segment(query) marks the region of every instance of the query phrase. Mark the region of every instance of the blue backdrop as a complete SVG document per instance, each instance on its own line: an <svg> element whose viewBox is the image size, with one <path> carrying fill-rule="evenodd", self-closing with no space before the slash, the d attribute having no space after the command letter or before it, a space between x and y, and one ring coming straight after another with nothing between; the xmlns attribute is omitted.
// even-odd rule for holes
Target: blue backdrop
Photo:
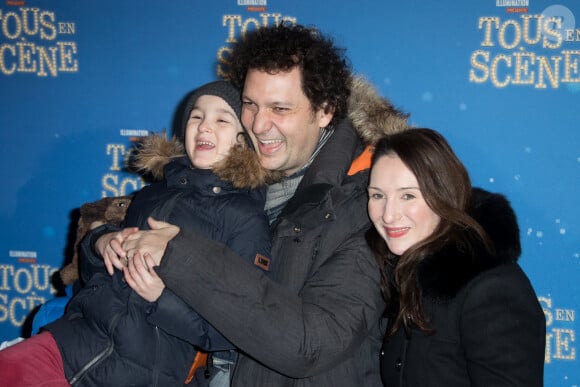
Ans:
<svg viewBox="0 0 580 387"><path fill-rule="evenodd" d="M139 177L123 172L125 155L134 137L172 129L179 103L192 88L218 77L231 43L246 31L284 19L315 26L334 36L337 43L346 48L355 71L365 75L397 106L410 113L413 125L432 127L444 133L468 167L475 185L508 195L519 218L523 248L521 264L532 281L547 318L546 386L580 386L575 315L580 305L580 210L576 202L580 196L580 7L579 1L487 0L477 2L360 0L356 1L269 0L173 1L4 0L0 5L0 196L0 342L21 335L31 310L54 295L49 276L65 262L73 211L86 202L132 192L145 184Z"/></svg>

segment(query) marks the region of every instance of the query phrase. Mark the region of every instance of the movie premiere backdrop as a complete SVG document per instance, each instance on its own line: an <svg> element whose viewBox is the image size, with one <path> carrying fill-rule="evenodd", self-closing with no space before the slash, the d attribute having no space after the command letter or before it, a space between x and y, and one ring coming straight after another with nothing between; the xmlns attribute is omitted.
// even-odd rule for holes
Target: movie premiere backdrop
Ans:
<svg viewBox="0 0 580 387"><path fill-rule="evenodd" d="M75 211L85 202L131 193L147 184L138 176L125 171L125 161L135 139L153 132L170 131L179 121L179 106L186 94L199 85L219 77L226 71L230 46L248 31L285 20L315 26L334 36L337 44L346 48L355 72L364 75L397 106L411 114L412 125L432 127L444 133L468 167L475 185L508 195L519 218L523 251L520 263L532 281L546 316L545 386L580 386L579 348L576 314L580 309L580 2L527 0L429 1L195 0L154 1L2 0L0 7L0 237L0 342L25 334L33 310L56 294L50 278L70 256L69 238L76 227Z"/></svg>

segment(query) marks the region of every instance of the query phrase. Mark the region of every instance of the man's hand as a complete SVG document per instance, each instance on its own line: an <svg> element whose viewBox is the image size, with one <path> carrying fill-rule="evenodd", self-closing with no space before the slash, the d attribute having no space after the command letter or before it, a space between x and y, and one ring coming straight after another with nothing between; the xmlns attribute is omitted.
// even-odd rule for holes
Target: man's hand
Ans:
<svg viewBox="0 0 580 387"><path fill-rule="evenodd" d="M103 259L107 271L111 276L113 273L115 268L122 270L126 263L127 252L122 247L122 243L125 241L127 237L138 232L138 228L134 227L130 227L118 232L115 232L102 235L95 243L95 248Z"/></svg>
<svg viewBox="0 0 580 387"><path fill-rule="evenodd" d="M153 260L155 265L159 265L169 241L175 237L179 232L180 228L171 224L162 221L158 221L150 217L147 220L151 230L145 231L138 231L127 236L121 245L122 250L126 253L128 258L132 258L137 251L141 254L148 253Z"/></svg>

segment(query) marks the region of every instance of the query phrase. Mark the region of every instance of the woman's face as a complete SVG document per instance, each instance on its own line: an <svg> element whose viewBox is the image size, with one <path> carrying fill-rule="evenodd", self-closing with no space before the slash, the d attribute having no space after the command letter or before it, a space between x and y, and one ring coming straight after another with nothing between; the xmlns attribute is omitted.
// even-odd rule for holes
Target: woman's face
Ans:
<svg viewBox="0 0 580 387"><path fill-rule="evenodd" d="M371 171L368 193L369 194L368 211L372 222L392 253L400 255L412 246L430 236L440 222L440 217L432 211L424 199L415 176L397 155L386 155L377 159Z"/></svg>

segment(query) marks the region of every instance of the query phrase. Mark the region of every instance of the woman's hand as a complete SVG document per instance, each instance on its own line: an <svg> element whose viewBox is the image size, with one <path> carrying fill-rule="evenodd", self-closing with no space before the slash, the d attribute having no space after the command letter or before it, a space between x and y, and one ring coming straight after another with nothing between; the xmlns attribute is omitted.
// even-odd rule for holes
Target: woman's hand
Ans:
<svg viewBox="0 0 580 387"><path fill-rule="evenodd" d="M102 235L95 243L95 248L97 252L103 259L107 271L111 276L113 273L115 268L122 270L126 263L127 252L123 249L122 244L126 239L129 236L138 232L138 228L134 227L130 227L118 232L115 232Z"/></svg>

